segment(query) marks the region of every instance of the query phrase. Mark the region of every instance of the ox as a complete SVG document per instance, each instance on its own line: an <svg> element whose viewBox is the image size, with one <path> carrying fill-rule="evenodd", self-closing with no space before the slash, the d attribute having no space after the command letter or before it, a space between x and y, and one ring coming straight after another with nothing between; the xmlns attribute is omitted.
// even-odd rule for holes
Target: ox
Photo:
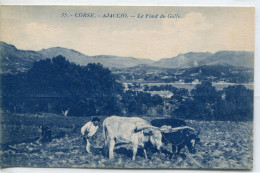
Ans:
<svg viewBox="0 0 260 173"><path fill-rule="evenodd" d="M103 123L103 134L105 141L105 147L109 149L109 159L113 159L114 157L114 147L116 142L124 143L128 143L132 144L133 148L133 153L132 160L135 160L136 155L138 147L144 148L143 149L143 151L146 159L147 159L147 155L146 151L145 144L149 142L159 150L162 146L162 140L161 142L162 137L161 132L159 128L151 126L148 122L140 118L136 117L124 117L113 116L106 118Z"/></svg>
<svg viewBox="0 0 260 173"><path fill-rule="evenodd" d="M151 121L152 125L160 128L167 127L172 126L170 127L174 129L182 127L183 129L179 131L166 131L162 132L162 142L167 145L169 142L172 146L172 153L170 154L170 158L174 157L173 156L173 154L176 158L179 154L180 156L180 151L186 146L191 154L195 154L196 152L195 146L200 140L200 138L198 138L199 132L196 133L194 129L187 126L186 122L182 120L178 119L156 119ZM186 128L183 127L188 127Z"/></svg>

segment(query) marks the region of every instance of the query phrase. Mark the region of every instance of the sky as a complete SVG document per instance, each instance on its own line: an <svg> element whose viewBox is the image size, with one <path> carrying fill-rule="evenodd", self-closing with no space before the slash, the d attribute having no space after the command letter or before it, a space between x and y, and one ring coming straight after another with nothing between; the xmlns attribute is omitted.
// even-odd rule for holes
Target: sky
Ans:
<svg viewBox="0 0 260 173"><path fill-rule="evenodd" d="M177 56L178 54L192 52L215 52L223 50L244 51L254 51L254 8L248 7L136 7L123 7L101 6L97 7L91 6L2 6L0 13L1 22L0 29L0 39L6 43L15 45L18 49L31 50L39 50L54 47L63 47L73 49L90 56L97 55L113 55L129 57L144 58L155 60ZM102 18L103 14L120 14L127 15L129 18ZM95 18L74 17L80 13L94 13ZM176 15L180 18L168 18L168 15ZM150 18L151 16L158 14L158 18ZM70 17L62 17L65 12ZM137 18L139 14L145 16L142 18ZM159 18L163 14L167 18Z"/></svg>

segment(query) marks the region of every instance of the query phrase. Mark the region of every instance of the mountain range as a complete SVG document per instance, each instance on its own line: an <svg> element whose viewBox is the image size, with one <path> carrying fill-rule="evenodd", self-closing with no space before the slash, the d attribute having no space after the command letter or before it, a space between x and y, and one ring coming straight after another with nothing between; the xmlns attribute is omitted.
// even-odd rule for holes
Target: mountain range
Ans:
<svg viewBox="0 0 260 173"><path fill-rule="evenodd" d="M156 61L148 59L143 59L131 57L125 57L106 55L89 56L74 50L60 47L56 47L45 49L39 51L25 50L19 50L13 45L8 44L4 42L0 42L1 71L1 73L14 73L26 71L28 69L32 66L34 62L43 59L55 57L61 55L65 57L71 62L84 66L90 63L100 63L104 66L110 68L127 68L137 66L142 64L155 67L170 68L188 68L201 66L206 65L229 65L239 67L244 67L253 68L254 64L254 53L245 51L222 51L214 53L204 52L200 52L198 53L192 52L184 54L179 54L178 56L170 58L166 58Z"/></svg>

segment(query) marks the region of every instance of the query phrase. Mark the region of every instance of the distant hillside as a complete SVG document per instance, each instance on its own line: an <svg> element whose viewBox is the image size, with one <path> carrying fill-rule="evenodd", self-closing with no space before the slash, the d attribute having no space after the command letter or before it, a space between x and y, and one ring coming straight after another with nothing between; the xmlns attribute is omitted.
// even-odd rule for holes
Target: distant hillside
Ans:
<svg viewBox="0 0 260 173"><path fill-rule="evenodd" d="M254 53L252 52L240 51L221 51L214 54L210 53L196 53L190 52L192 53L181 54L175 57L162 59L153 63L154 67L155 66L170 68L184 68L197 67L205 65L229 65L239 67L246 67L253 68L254 66Z"/></svg>
<svg viewBox="0 0 260 173"><path fill-rule="evenodd" d="M23 72L27 70L32 67L32 64L36 61L40 60L41 59L45 59L45 57L37 52L36 51L22 50L17 50L15 46L7 44L3 42L0 42L0 48L1 68L1 73L12 73Z"/></svg>
<svg viewBox="0 0 260 173"><path fill-rule="evenodd" d="M209 53L188 53L186 54L179 54L179 55L175 57L162 59L158 61L154 62L154 64L152 65L156 66L170 68L187 68L191 67L200 66L203 64L200 62L211 56L213 54Z"/></svg>
<svg viewBox="0 0 260 173"><path fill-rule="evenodd" d="M87 65L89 62L89 57L79 52L72 49L70 49L59 47L52 47L54 48L43 49L40 51L37 52L39 53L45 57L48 58L57 57L55 56L61 55L65 57L66 57L66 59L77 64L83 65Z"/></svg>
<svg viewBox="0 0 260 173"><path fill-rule="evenodd" d="M56 47L54 48L44 49L38 52L40 53L46 57L54 57L60 55L64 56L65 57L71 62L82 65L86 65L89 63L99 63L106 67L111 68L124 68L136 66L140 64L148 64L152 63L152 61L147 59L139 59L131 57L126 57L112 56L106 55L88 56L83 54L72 49L60 48L61 47Z"/></svg>
<svg viewBox="0 0 260 173"><path fill-rule="evenodd" d="M241 67L237 67L228 65L206 65L197 67L183 68L179 69L175 68L171 68L153 67L145 65L141 65L122 69L112 69L112 71L115 75L117 79L123 83L125 82L134 83L134 82L141 83L166 83L181 82L190 83L198 81L208 81L216 83L218 82L235 83L252 83L254 80L254 72L252 68Z"/></svg>
<svg viewBox="0 0 260 173"><path fill-rule="evenodd" d="M207 52L205 53L194 53L192 52L184 54L181 54L175 57L162 59L158 61L154 61L147 59L143 59L131 57L125 57L105 55L88 56L72 49L69 49L60 47L56 47L45 49L40 50L42 51L19 50L14 46L0 41L1 73L13 73L22 72L27 70L32 67L32 64L36 61L43 59L55 57L61 55L65 57L71 62L81 65L85 66L89 63L99 63L106 67L111 68L126 68L133 67L141 65L157 67L170 68L186 68L197 67L205 65L229 65L237 67L246 67L253 68L254 62L254 52L236 51L223 51L212 54Z"/></svg>
<svg viewBox="0 0 260 173"><path fill-rule="evenodd" d="M239 51L221 51L214 54L207 59L205 59L203 63L206 65L226 65L226 64L237 67L245 67L254 68L254 54L253 52Z"/></svg>
<svg viewBox="0 0 260 173"><path fill-rule="evenodd" d="M14 46L0 41L0 53L2 68L1 67L2 73L13 73L22 72L27 70L32 67L33 63L42 59L51 58L56 56L61 55L65 57L71 62L81 65L85 66L89 63L99 63L106 67L111 68L124 68L133 67L142 64L150 64L154 61L147 59L141 59L130 57L124 57L104 55L88 56L72 49L57 47L46 49L42 49L41 51L19 50Z"/></svg>

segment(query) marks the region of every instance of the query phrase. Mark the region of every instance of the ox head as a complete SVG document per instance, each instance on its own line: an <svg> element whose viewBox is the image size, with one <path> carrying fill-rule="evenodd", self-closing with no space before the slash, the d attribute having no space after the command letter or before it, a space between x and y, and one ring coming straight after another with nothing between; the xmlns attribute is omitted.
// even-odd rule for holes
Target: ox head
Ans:
<svg viewBox="0 0 260 173"><path fill-rule="evenodd" d="M163 126L159 129L164 133L171 133L173 134L177 132L178 136L182 141L179 145L181 144L185 144L187 147L190 153L195 154L196 150L195 147L198 142L199 144L200 138L198 138L199 132L196 132L196 130L188 126L184 126L172 128L171 126Z"/></svg>
<svg viewBox="0 0 260 173"><path fill-rule="evenodd" d="M162 135L160 130L159 129L159 128L152 126L147 126L145 127L136 128L135 131L136 132L143 131L143 133L145 136L149 136L149 139L153 146L157 148L157 150L161 150L159 149L163 146L162 141Z"/></svg>
<svg viewBox="0 0 260 173"><path fill-rule="evenodd" d="M200 138L198 136L200 132L198 130L197 134L196 132L192 130L187 130L189 131L185 132L186 138L185 142L188 149L191 154L195 154L196 152L196 143L197 145L200 141Z"/></svg>

